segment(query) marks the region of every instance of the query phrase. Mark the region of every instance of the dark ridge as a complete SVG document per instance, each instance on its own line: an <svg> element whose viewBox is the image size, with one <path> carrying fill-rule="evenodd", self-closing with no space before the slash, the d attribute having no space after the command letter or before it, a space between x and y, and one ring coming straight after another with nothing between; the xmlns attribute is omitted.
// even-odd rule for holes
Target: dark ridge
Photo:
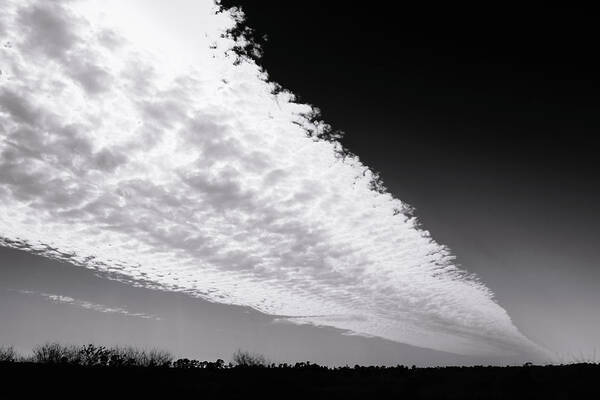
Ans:
<svg viewBox="0 0 600 400"><path fill-rule="evenodd" d="M555 366L480 367L409 368L404 366L390 367L344 367L331 369L308 363L273 367L219 367L214 363L209 367L192 368L128 367L103 368L55 364L13 363L0 365L0 377L3 393L7 398L28 397L51 398L55 396L68 397L106 396L110 398L153 396L193 396L197 398L332 398L356 399L395 398L418 399L537 399L597 398L600 393L597 383L600 372L600 364L579 364Z"/></svg>
<svg viewBox="0 0 600 400"><path fill-rule="evenodd" d="M174 361L170 353L156 349L146 350L129 347L107 347L95 345L72 346L55 343L47 343L34 347L32 356L24 357L16 353L12 347L0 346L0 377L3 393L44 397L53 396L70 397L88 393L97 396L188 396L230 398L258 397L263 398L342 398L346 399L394 397L417 399L479 399L484 398L505 399L540 399L597 398L600 391L596 381L600 374L600 363L587 363L539 366L527 363L522 366L507 366L441 367L419 368L400 365L389 367L380 366L328 367L308 362L274 364L259 354L237 350L228 364L222 358L212 362L183 358Z"/></svg>

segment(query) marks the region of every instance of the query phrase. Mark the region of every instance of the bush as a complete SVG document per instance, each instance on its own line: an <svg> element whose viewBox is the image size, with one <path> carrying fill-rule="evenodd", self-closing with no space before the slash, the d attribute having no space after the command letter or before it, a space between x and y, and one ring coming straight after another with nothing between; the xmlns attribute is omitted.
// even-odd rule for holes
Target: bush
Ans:
<svg viewBox="0 0 600 400"><path fill-rule="evenodd" d="M225 362L221 359L219 359L214 362L204 361L200 361L193 359L181 358L183 359L179 359L172 363L173 368L186 369L207 369L211 370L220 369L226 368Z"/></svg>
<svg viewBox="0 0 600 400"><path fill-rule="evenodd" d="M47 343L45 344L36 346L33 351L33 360L36 362L46 364L81 364L81 357L79 348L72 346L65 346L58 343Z"/></svg>
<svg viewBox="0 0 600 400"><path fill-rule="evenodd" d="M154 349L148 351L142 350L132 347L116 347L111 349L110 366L124 366L147 367L170 367L174 357L168 352L160 350Z"/></svg>
<svg viewBox="0 0 600 400"><path fill-rule="evenodd" d="M154 349L146 351L131 347L118 347L108 348L91 344L79 347L75 346L66 346L56 343L48 343L37 347L33 350L33 361L46 364L65 364L78 365L88 367L170 367L173 358L171 354L165 351Z"/></svg>
<svg viewBox="0 0 600 400"><path fill-rule="evenodd" d="M179 359L172 363L174 368L185 369L204 368L203 364L197 360L184 358L183 359Z"/></svg>
<svg viewBox="0 0 600 400"><path fill-rule="evenodd" d="M17 354L12 346L0 346L0 363L4 363L15 362L17 358Z"/></svg>
<svg viewBox="0 0 600 400"><path fill-rule="evenodd" d="M238 349L233 355L233 363L238 367L265 367L268 365L268 361L266 359L263 355L240 350Z"/></svg>
<svg viewBox="0 0 600 400"><path fill-rule="evenodd" d="M147 352L143 352L144 356L144 360L145 364L141 366L152 367L167 367L171 366L172 361L173 357L169 352L161 350L156 349L152 349Z"/></svg>
<svg viewBox="0 0 600 400"><path fill-rule="evenodd" d="M96 346L90 343L89 345L81 347L79 351L80 361L79 359L81 365L90 367L91 366L108 366L110 362L112 354L112 350L108 349L103 346Z"/></svg>

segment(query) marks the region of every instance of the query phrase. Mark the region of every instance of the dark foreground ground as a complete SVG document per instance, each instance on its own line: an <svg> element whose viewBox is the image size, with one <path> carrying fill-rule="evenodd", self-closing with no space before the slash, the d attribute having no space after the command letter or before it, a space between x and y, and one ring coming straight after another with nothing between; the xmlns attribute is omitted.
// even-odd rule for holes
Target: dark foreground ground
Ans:
<svg viewBox="0 0 600 400"><path fill-rule="evenodd" d="M15 363L0 366L0 397L5 399L30 397L43 398L145 398L149 397L202 399L207 398L262 399L266 398L380 399L390 398L413 399L600 399L600 364L581 364L565 366L487 367L459 367L422 369L398 368L345 368L333 370L313 367L299 368L237 368L212 370L208 369L148 368L105 368Z"/></svg>

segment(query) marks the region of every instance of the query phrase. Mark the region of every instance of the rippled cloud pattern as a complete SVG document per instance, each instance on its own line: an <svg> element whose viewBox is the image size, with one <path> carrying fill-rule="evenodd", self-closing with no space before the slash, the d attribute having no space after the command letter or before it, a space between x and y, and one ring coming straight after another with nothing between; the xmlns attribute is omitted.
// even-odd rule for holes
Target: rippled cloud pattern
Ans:
<svg viewBox="0 0 600 400"><path fill-rule="evenodd" d="M505 311L494 301L492 293L478 280L455 267L450 250L436 242L420 227L408 206L377 185L377 175L352 154L345 154L339 142L319 138L328 128L310 105L298 103L291 92L281 91L253 60L230 51L245 38L224 34L243 20L240 11L211 9L206 35L197 47L198 61L190 68L172 68L167 60L136 45L123 33L85 8L86 1L2 1L0 8L0 243L94 269L142 286L187 293L210 301L246 306L296 322L323 325L419 346L465 354L508 354L533 350L536 346L518 332ZM398 148L398 157L410 149Z"/></svg>

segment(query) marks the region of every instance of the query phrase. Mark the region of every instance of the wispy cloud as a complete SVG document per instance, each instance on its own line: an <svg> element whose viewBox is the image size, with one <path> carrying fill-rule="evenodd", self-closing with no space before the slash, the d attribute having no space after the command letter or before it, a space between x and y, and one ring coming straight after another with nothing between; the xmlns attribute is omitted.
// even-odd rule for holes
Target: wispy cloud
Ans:
<svg viewBox="0 0 600 400"><path fill-rule="evenodd" d="M296 103L291 92L279 92L261 68L226 51L237 43L222 33L240 20L239 13L206 14L206 34L194 49L194 69L175 68L166 56L152 56L133 35L110 26L93 12L92 1L5 1L0 6L0 27L5 33L0 50L0 233L3 245L21 248L91 268L120 274L140 285L185 292L212 301L250 306L265 313L289 316L293 322L327 325L424 347L468 354L502 354L533 350L536 346L521 335L484 285L455 266L450 251L419 226L408 206L373 183L377 175L352 155L341 156L339 142L318 139L326 126L313 118L315 111L310 105ZM409 150L398 148L398 156Z"/></svg>
<svg viewBox="0 0 600 400"><path fill-rule="evenodd" d="M161 318L155 315L142 313L131 312L123 308L117 307L111 307L104 305L76 299L66 296L41 292L38 292L26 290L17 290L18 293L35 296L39 296L56 303L67 304L94 311L105 313L111 313L118 314L130 317L134 317L146 319L160 320Z"/></svg>

